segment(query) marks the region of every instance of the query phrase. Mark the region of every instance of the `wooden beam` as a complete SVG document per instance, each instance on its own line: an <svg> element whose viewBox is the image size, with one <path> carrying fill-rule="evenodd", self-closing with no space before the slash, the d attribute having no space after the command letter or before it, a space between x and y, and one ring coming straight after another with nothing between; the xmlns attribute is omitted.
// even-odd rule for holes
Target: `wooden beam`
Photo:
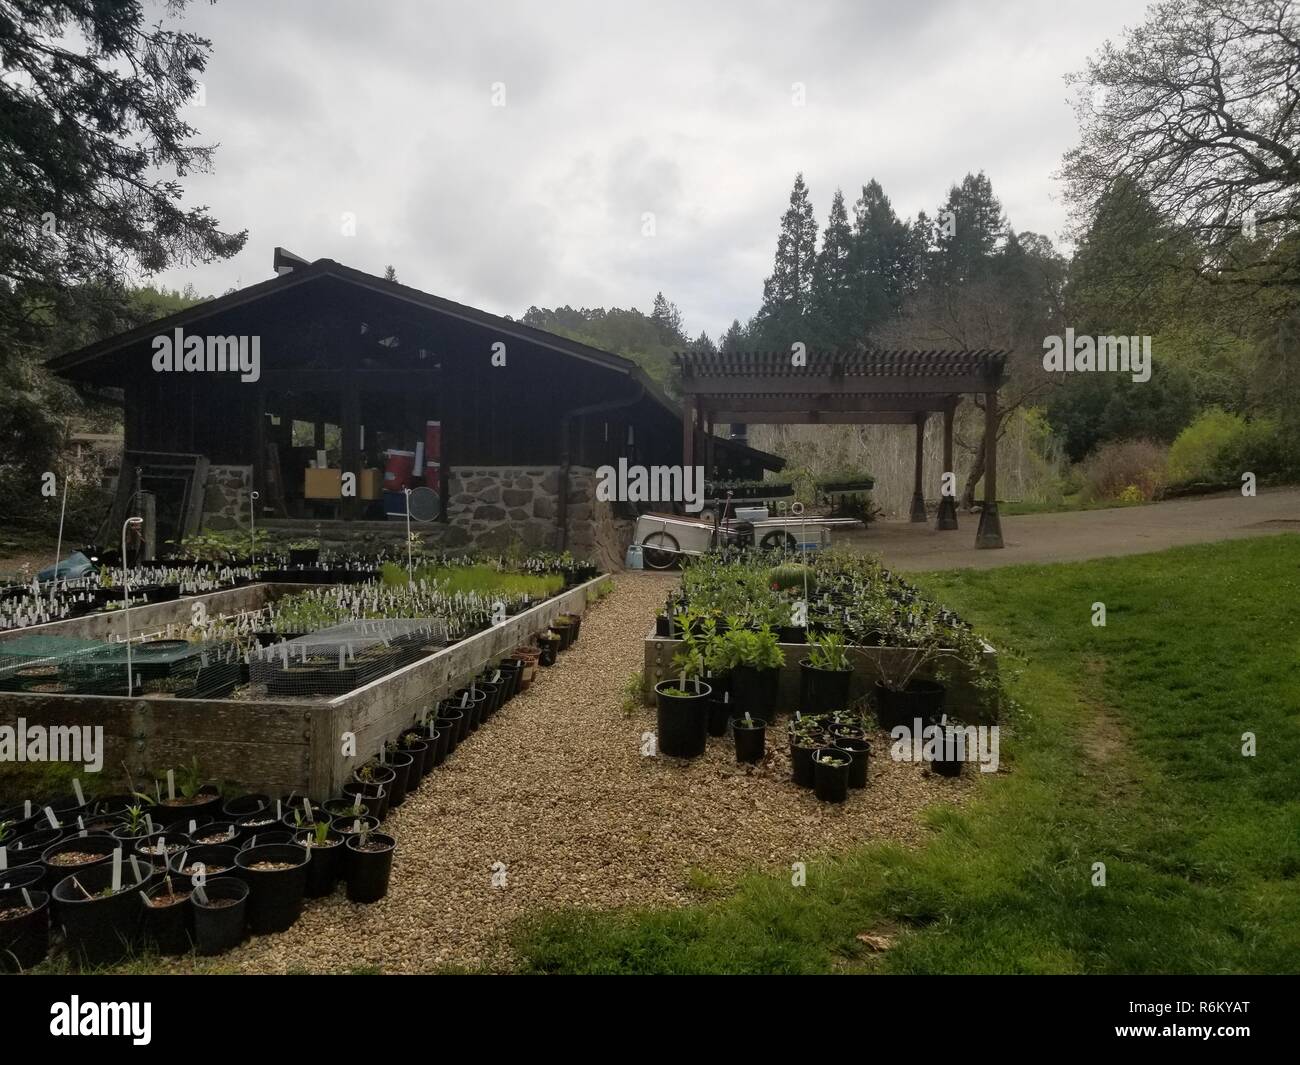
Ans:
<svg viewBox="0 0 1300 1065"><path fill-rule="evenodd" d="M998 410L997 391L990 391L985 394L985 438L984 503L979 522L976 541L976 548L1000 548L1004 546L997 505L997 438Z"/></svg>
<svg viewBox="0 0 1300 1065"><path fill-rule="evenodd" d="M917 413L904 411L821 412L814 410L790 411L766 411L762 410L744 411L729 410L714 413L717 423L774 424L902 424L911 425L915 423Z"/></svg>
<svg viewBox="0 0 1300 1065"><path fill-rule="evenodd" d="M915 419L915 451L914 490L911 506L910 521L914 523L925 523L926 517L923 490L924 436L926 420L925 415L918 415Z"/></svg>
<svg viewBox="0 0 1300 1065"><path fill-rule="evenodd" d="M683 468L688 469L694 465L694 426L696 411L696 401L692 398L688 397L684 403L682 423L683 429Z"/></svg>
<svg viewBox="0 0 1300 1065"><path fill-rule="evenodd" d="M946 493L943 488L943 479L952 474L955 480L955 471L953 467L953 437L955 410L950 409L943 411L943 467L941 473L940 498L936 526L938 531L952 531L958 528L956 504L955 483L951 494Z"/></svg>
<svg viewBox="0 0 1300 1065"><path fill-rule="evenodd" d="M896 376L839 376L815 373L774 376L695 376L682 378L680 385L683 395L718 396L776 395L781 396L865 395L922 394L946 396L964 393L986 392L1000 384L979 374Z"/></svg>

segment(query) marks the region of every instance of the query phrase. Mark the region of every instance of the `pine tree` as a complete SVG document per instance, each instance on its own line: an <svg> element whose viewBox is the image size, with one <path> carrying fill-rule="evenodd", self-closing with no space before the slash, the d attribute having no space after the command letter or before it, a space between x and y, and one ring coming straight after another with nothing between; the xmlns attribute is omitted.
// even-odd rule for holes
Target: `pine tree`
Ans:
<svg viewBox="0 0 1300 1065"><path fill-rule="evenodd" d="M784 347L795 341L807 339L816 254L817 228L806 185L801 173L796 176L788 207L781 219L773 272L765 281L763 303L757 316L761 343L767 347Z"/></svg>
<svg viewBox="0 0 1300 1065"><path fill-rule="evenodd" d="M732 323L723 335L719 347L720 353L729 354L745 350L746 342L746 334L738 319L733 319Z"/></svg>
<svg viewBox="0 0 1300 1065"><path fill-rule="evenodd" d="M718 352L717 347L706 331L702 331L700 335L694 341L690 347L694 351L715 354Z"/></svg>
<svg viewBox="0 0 1300 1065"><path fill-rule="evenodd" d="M1007 226L1000 202L994 195L990 181L982 171L978 175L967 174L959 185L952 186L946 202L940 209L935 231L937 278L948 283L976 280L984 276L991 264L991 258L1005 237Z"/></svg>
<svg viewBox="0 0 1300 1065"><path fill-rule="evenodd" d="M679 348L687 346L688 338L684 331L683 319L679 309L659 291L655 296L651 318L662 343Z"/></svg>
<svg viewBox="0 0 1300 1065"><path fill-rule="evenodd" d="M870 334L900 313L905 298L915 288L924 252L924 242L917 239L917 231L897 216L878 182L873 179L865 185L855 206L851 264L853 301L858 335Z"/></svg>
<svg viewBox="0 0 1300 1065"><path fill-rule="evenodd" d="M812 340L818 347L835 348L848 347L859 335L859 308L855 296L852 264L853 250L853 234L849 223L842 190L836 189L820 250L816 257L811 298Z"/></svg>

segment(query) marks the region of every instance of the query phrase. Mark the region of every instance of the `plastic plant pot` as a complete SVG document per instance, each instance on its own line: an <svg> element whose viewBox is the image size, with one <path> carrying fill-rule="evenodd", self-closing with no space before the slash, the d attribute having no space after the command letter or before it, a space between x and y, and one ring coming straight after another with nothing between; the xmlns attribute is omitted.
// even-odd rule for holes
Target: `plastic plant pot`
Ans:
<svg viewBox="0 0 1300 1065"><path fill-rule="evenodd" d="M280 825L271 829L259 831L246 839L237 849L237 854L255 847L292 844L298 831Z"/></svg>
<svg viewBox="0 0 1300 1065"><path fill-rule="evenodd" d="M178 876L147 888L145 892L146 900L142 907L141 939L146 947L151 947L164 956L189 952L192 946L193 912L188 900L192 889L189 879Z"/></svg>
<svg viewBox="0 0 1300 1065"><path fill-rule="evenodd" d="M358 767L353 772L353 781L359 783L378 784L391 792L397 773L391 766L381 765L377 762L370 762Z"/></svg>
<svg viewBox="0 0 1300 1065"><path fill-rule="evenodd" d="M539 637L540 654L539 663L541 667L550 667L554 665L561 645L562 636L556 633Z"/></svg>
<svg viewBox="0 0 1300 1065"><path fill-rule="evenodd" d="M385 757L387 766L394 772L394 777L390 787L390 809L395 809L403 803L409 790L411 790L411 779L413 775L414 760L411 755L399 752L386 752Z"/></svg>
<svg viewBox="0 0 1300 1065"><path fill-rule="evenodd" d="M38 965L47 956L49 943L50 897L48 893L30 888L25 898L20 890L10 893L0 893L0 972L18 973Z"/></svg>
<svg viewBox="0 0 1300 1065"><path fill-rule="evenodd" d="M468 687L455 692L451 702L465 713L467 720L467 732L461 736L462 742L469 731L476 731L482 723L484 710L488 698L487 693L479 689L471 691Z"/></svg>
<svg viewBox="0 0 1300 1065"><path fill-rule="evenodd" d="M197 846L216 845L237 845L241 837L241 830L232 822L213 822L207 825L201 825L191 837L192 844Z"/></svg>
<svg viewBox="0 0 1300 1065"><path fill-rule="evenodd" d="M378 819L368 816L360 817L343 817L335 819L331 826L332 831L336 832L343 838L345 843L348 838L366 832L373 833L379 829L380 823ZM345 857L345 872L346 870L346 855Z"/></svg>
<svg viewBox="0 0 1300 1065"><path fill-rule="evenodd" d="M800 697L799 708L806 713L828 713L842 710L848 705L850 698L850 688L853 674L852 670L830 670L813 667L808 659L800 661Z"/></svg>
<svg viewBox="0 0 1300 1065"><path fill-rule="evenodd" d="M173 818L177 820L204 815L215 818L221 814L222 799L217 788L212 785L204 785L189 801L179 795L174 799L163 798L158 808L160 820L164 818Z"/></svg>
<svg viewBox="0 0 1300 1065"><path fill-rule="evenodd" d="M447 740L444 736L444 732L429 724L424 729L425 742L429 749L428 760L430 771L440 765L445 760Z"/></svg>
<svg viewBox="0 0 1300 1065"><path fill-rule="evenodd" d="M128 861L123 863L121 886L116 893L104 894L111 891L113 868L111 863L97 865L66 876L57 883L52 894L56 921L63 926L68 956L81 968L92 968L114 964L126 957L138 942L143 904L140 893L147 885L152 875L152 867L139 864L139 871Z"/></svg>
<svg viewBox="0 0 1300 1065"><path fill-rule="evenodd" d="M790 751L793 782L800 787L809 788L814 787L814 779L813 756L818 746L792 736L790 744Z"/></svg>
<svg viewBox="0 0 1300 1065"><path fill-rule="evenodd" d="M944 726L940 726L940 750L937 756L930 761L930 766L933 772L939 775L951 778L959 776L962 768L962 761L959 757L958 748L958 734L957 730Z"/></svg>
<svg viewBox="0 0 1300 1065"><path fill-rule="evenodd" d="M388 790L381 785L356 782L350 782L342 786L341 790L344 796L352 798L358 803L366 807L370 815L381 822L388 811Z"/></svg>
<svg viewBox="0 0 1300 1065"><path fill-rule="evenodd" d="M877 680L874 690L878 716L881 726L887 731L900 726L915 728L915 721L919 719L923 725L938 723L942 716L945 697L945 687L936 681L912 679L903 690L889 689Z"/></svg>
<svg viewBox="0 0 1300 1065"><path fill-rule="evenodd" d="M17 864L15 858L34 855L38 860L47 848L65 838L68 833L63 829L46 828L37 829L16 837L8 846L8 853L11 864Z"/></svg>
<svg viewBox="0 0 1300 1065"><path fill-rule="evenodd" d="M849 771L852 759L848 753L835 748L819 748L813 756L814 782L814 793L819 800L832 803L842 803L847 799ZM834 765L831 760L840 763Z"/></svg>
<svg viewBox="0 0 1300 1065"><path fill-rule="evenodd" d="M305 895L309 854L304 848L289 844L256 845L240 852L236 859L238 874L249 886L248 909L248 926L254 933L264 934L284 931L293 925L300 916Z"/></svg>
<svg viewBox="0 0 1300 1065"><path fill-rule="evenodd" d="M204 877L210 879L235 876L236 858L239 852L238 848L232 845L205 845L191 847L171 858L170 868L174 876L180 878L187 884L191 883L196 867L201 866Z"/></svg>
<svg viewBox="0 0 1300 1065"><path fill-rule="evenodd" d="M5 900L11 896L21 897L22 889L37 890L46 873L46 867L38 861L31 864L10 868L0 871L0 905L5 905Z"/></svg>
<svg viewBox="0 0 1300 1065"><path fill-rule="evenodd" d="M254 814L273 805L271 798L264 794L251 794L225 800L221 812L224 819L235 820L247 815Z"/></svg>
<svg viewBox="0 0 1300 1065"><path fill-rule="evenodd" d="M752 717L748 722L743 718L732 720L731 725L733 732L737 762L755 764L761 762L765 753L766 722Z"/></svg>
<svg viewBox="0 0 1300 1065"><path fill-rule="evenodd" d="M197 895L192 895L190 901L192 907L196 949L199 954L207 956L223 953L239 945L243 940L247 917L247 902L250 893L249 884L232 876L207 881L203 889L207 902L200 901Z"/></svg>
<svg viewBox="0 0 1300 1065"><path fill-rule="evenodd" d="M502 690L499 685L478 679L475 683L476 690L483 692L486 697L483 713L484 720L489 719L500 708L502 696Z"/></svg>
<svg viewBox="0 0 1300 1065"><path fill-rule="evenodd" d="M410 755L415 760L411 775L411 779L408 783L408 791L417 788L427 774L433 767L433 751L431 745L424 740L407 742L404 738L399 738L399 750Z"/></svg>
<svg viewBox="0 0 1300 1065"><path fill-rule="evenodd" d="M205 815L197 817L177 819L171 822L161 829L161 833L170 839L179 836L189 837L191 830L190 826L194 825L193 829L196 833L206 825L216 823L211 816Z"/></svg>
<svg viewBox="0 0 1300 1065"><path fill-rule="evenodd" d="M657 738L659 754L672 757L693 758L703 754L707 744L708 700L711 689L708 685L696 679L690 680L671 679L655 684L657 704ZM670 695L668 691L680 691L686 694Z"/></svg>
<svg viewBox="0 0 1300 1065"><path fill-rule="evenodd" d="M837 749L847 752L852 758L850 765L848 777L849 787L855 789L865 788L867 784L870 747L870 742L863 738L851 737L836 737L834 742Z"/></svg>
<svg viewBox="0 0 1300 1065"><path fill-rule="evenodd" d="M54 896L54 907L58 909L59 897L53 889L58 882L72 874L80 875L85 871L110 861L115 850L122 848L124 856L130 853L130 846L111 836L103 835L80 835L65 838L49 846L42 852L41 861L47 871L40 888ZM85 861L72 861L73 856L86 855ZM141 863L147 869L149 863Z"/></svg>
<svg viewBox="0 0 1300 1065"><path fill-rule="evenodd" d="M443 708L435 719L438 730L446 733L448 737L447 748L443 759L454 752L460 741L463 718L463 713L459 710L451 708Z"/></svg>
<svg viewBox="0 0 1300 1065"><path fill-rule="evenodd" d="M575 630L571 619L564 615L558 615L551 623L551 630L560 635L559 651L563 652L568 650L573 644L575 637Z"/></svg>
<svg viewBox="0 0 1300 1065"><path fill-rule="evenodd" d="M735 668L731 675L731 701L733 705L733 715L748 712L754 717L770 721L775 720L776 706L778 696L780 669L758 669L742 665Z"/></svg>
<svg viewBox="0 0 1300 1065"><path fill-rule="evenodd" d="M296 834L294 843L309 850L311 858L308 864L305 893L307 898L321 898L331 894L344 872L344 853L345 836L331 828L327 833L325 843L317 843L314 831L304 831Z"/></svg>
<svg viewBox="0 0 1300 1065"><path fill-rule="evenodd" d="M376 902L387 894L396 841L393 837L382 833L371 833L366 835L356 835L348 837L346 862L347 896L350 901L362 903Z"/></svg>
<svg viewBox="0 0 1300 1065"><path fill-rule="evenodd" d="M282 827L282 823L276 814L276 808L272 806L237 819L235 823L237 827L239 840L241 844L245 842L254 835L272 831ZM280 809L285 810L283 802Z"/></svg>
<svg viewBox="0 0 1300 1065"><path fill-rule="evenodd" d="M323 805L323 809L330 819L332 828L334 820L341 818L360 817L367 816L367 808L362 804L349 797L327 800Z"/></svg>

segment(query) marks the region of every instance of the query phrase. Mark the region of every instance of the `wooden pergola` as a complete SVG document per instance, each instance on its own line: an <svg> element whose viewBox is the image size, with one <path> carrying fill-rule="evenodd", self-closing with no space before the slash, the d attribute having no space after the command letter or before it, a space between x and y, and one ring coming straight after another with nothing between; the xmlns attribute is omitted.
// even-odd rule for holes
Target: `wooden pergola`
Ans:
<svg viewBox="0 0 1300 1065"><path fill-rule="evenodd" d="M910 424L916 426L915 477L910 520L925 523L923 447L925 423L933 412L944 417L943 451L945 472L953 470L953 426L956 408L965 394L984 396L985 440L984 502L976 538L976 548L1002 548L1003 543L997 507L996 437L998 417L998 391L1003 382L1006 352L989 350L961 351L895 351L809 352L803 357L787 352L717 354L705 351L676 354L683 403L683 464L694 465L700 430L711 437L714 425L726 423L792 424ZM937 529L954 530L958 528L955 496L941 492Z"/></svg>

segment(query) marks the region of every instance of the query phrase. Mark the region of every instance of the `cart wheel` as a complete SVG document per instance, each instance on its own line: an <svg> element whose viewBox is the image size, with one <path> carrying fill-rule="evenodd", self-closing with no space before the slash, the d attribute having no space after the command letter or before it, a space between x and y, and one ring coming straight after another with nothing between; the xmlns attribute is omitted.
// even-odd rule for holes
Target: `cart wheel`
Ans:
<svg viewBox="0 0 1300 1065"><path fill-rule="evenodd" d="M660 531L649 534L642 542L643 550L643 560L646 566L658 570L667 570L677 562L677 554L680 549L678 541L670 534Z"/></svg>
<svg viewBox="0 0 1300 1065"><path fill-rule="evenodd" d="M797 551L798 543L792 534L779 530L773 530L764 535L759 542L760 549L767 550L778 550L783 548L790 551Z"/></svg>

